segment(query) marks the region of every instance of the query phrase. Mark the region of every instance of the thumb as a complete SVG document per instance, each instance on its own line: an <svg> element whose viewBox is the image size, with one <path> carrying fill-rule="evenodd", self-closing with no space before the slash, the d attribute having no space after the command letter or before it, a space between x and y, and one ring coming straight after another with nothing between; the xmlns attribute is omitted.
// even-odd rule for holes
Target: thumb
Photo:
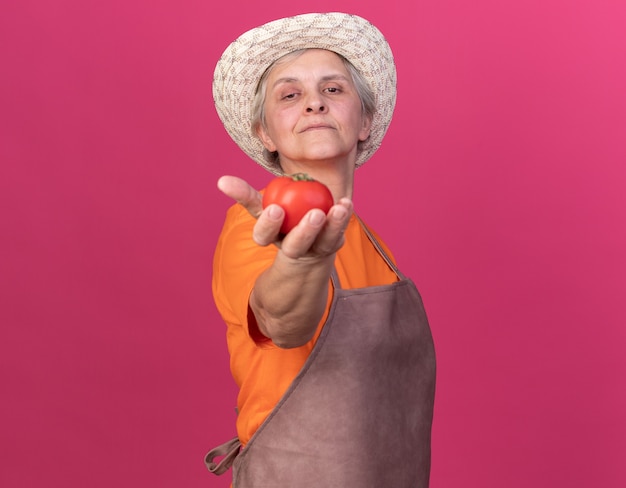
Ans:
<svg viewBox="0 0 626 488"><path fill-rule="evenodd" d="M229 197L233 199L246 208L253 217L258 217L262 211L262 201L261 194L244 180L238 177L225 175L219 178L217 184L219 190Z"/></svg>

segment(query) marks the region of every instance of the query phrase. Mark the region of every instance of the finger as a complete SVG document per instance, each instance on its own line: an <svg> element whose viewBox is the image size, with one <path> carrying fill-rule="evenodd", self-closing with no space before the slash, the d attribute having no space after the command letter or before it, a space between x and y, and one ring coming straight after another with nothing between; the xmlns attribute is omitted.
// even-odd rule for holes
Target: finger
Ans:
<svg viewBox="0 0 626 488"><path fill-rule="evenodd" d="M343 244L345 230L349 223L353 208L352 202L349 199L345 198L331 208L326 219L326 224L323 230L316 239L312 247L312 252L319 255L327 255L338 251Z"/></svg>
<svg viewBox="0 0 626 488"><path fill-rule="evenodd" d="M256 218L262 213L262 198L260 193L251 186L243 179L233 176L226 175L219 178L217 185L222 192L239 203L246 208L251 215Z"/></svg>
<svg viewBox="0 0 626 488"><path fill-rule="evenodd" d="M258 244L262 246L266 246L275 242L278 241L281 227L285 216L284 210L278 204L271 204L261 212L255 225L253 231L253 240Z"/></svg>
<svg viewBox="0 0 626 488"><path fill-rule="evenodd" d="M285 237L282 242L281 248L283 253L289 258L296 259L306 256L310 254L311 247L324 227L326 220L326 216L322 210L318 209L313 209L308 212L292 230Z"/></svg>

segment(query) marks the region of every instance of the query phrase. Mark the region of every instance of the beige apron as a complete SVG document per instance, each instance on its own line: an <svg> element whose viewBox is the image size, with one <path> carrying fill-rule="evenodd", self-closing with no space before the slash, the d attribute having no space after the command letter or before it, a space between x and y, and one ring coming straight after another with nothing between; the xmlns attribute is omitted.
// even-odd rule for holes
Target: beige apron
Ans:
<svg viewBox="0 0 626 488"><path fill-rule="evenodd" d="M210 471L219 474L233 466L233 488L423 488L429 485L431 432L435 384L435 358L432 337L420 295L413 283L401 274L369 231L364 227L370 239L400 280L389 285L342 290L337 275L333 272L334 297L328 319L308 360L272 412L242 450L237 438L209 452L205 461ZM225 456L218 465L213 461L217 456Z"/></svg>

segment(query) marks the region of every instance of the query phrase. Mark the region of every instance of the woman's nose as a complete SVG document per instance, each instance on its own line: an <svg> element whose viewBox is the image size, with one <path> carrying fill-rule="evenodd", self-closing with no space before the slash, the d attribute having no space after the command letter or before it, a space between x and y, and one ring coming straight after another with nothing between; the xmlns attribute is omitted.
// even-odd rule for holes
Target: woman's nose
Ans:
<svg viewBox="0 0 626 488"><path fill-rule="evenodd" d="M306 108L306 112L309 113L323 113L326 111L326 107L323 103L321 99L317 98L313 98L308 101Z"/></svg>

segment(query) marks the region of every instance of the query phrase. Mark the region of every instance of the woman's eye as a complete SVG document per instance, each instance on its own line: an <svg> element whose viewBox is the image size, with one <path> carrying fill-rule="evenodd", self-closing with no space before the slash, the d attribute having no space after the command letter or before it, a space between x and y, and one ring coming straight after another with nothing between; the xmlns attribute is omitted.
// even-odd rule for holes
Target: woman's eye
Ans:
<svg viewBox="0 0 626 488"><path fill-rule="evenodd" d="M337 87L327 87L326 90L327 92L332 93L337 93L341 90Z"/></svg>

